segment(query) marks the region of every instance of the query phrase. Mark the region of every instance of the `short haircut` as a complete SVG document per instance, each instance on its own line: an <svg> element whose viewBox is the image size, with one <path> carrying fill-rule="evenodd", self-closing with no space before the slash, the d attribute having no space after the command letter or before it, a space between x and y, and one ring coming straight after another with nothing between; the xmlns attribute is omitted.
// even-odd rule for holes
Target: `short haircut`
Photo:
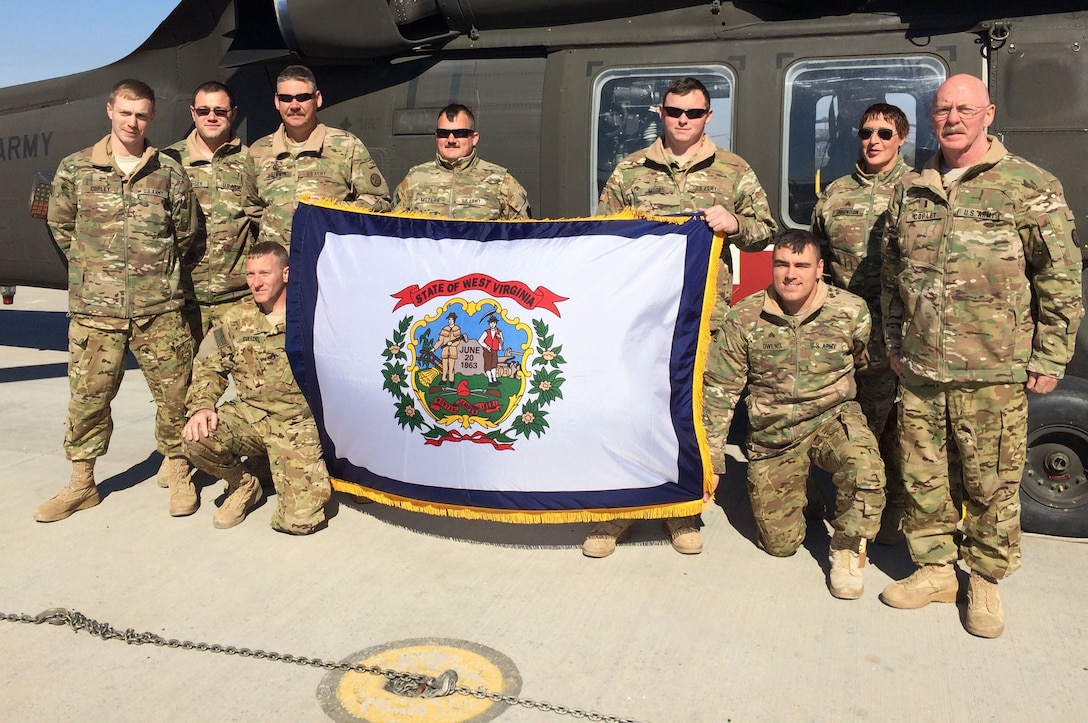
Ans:
<svg viewBox="0 0 1088 723"><path fill-rule="evenodd" d="M773 250L787 248L797 254L803 253L804 249L809 246L813 246L816 253L817 259L821 259L821 245L819 237L807 230L801 229L788 229L778 233L774 239Z"/></svg>
<svg viewBox="0 0 1088 723"><path fill-rule="evenodd" d="M475 129L475 118L473 113L467 106L456 103L451 103L441 110L438 116L439 121L443 115L450 121L454 121L460 113L466 114L469 120L470 128Z"/></svg>
<svg viewBox="0 0 1088 723"><path fill-rule="evenodd" d="M118 97L124 98L130 100L149 100L153 111L155 106L155 94L152 88L146 83L137 79L123 79L115 84L112 89L109 98L109 103L112 105Z"/></svg>
<svg viewBox="0 0 1088 723"><path fill-rule="evenodd" d="M280 266L285 268L289 266L289 255L286 249L280 243L273 241L266 241L258 243L251 247L247 253L247 258L259 258L271 254L279 261Z"/></svg>
<svg viewBox="0 0 1088 723"><path fill-rule="evenodd" d="M867 121L882 117L894 126L898 135L904 139L908 136L910 128L910 124L904 112L897 106L882 102L878 102L871 105L865 110L859 123L859 130Z"/></svg>
<svg viewBox="0 0 1088 723"><path fill-rule="evenodd" d="M193 105L196 106L196 98L199 93L216 93L220 92L224 93L228 96L229 104L231 108L235 107L234 97L232 91L224 84L218 81L208 81L197 87L193 94Z"/></svg>
<svg viewBox="0 0 1088 723"><path fill-rule="evenodd" d="M664 105L666 97L670 94L685 95L693 91L700 91L706 100L706 104L709 108L710 100L710 95L704 84L697 79L690 77L684 77L674 81L666 88L661 97L661 104Z"/></svg>
<svg viewBox="0 0 1088 723"><path fill-rule="evenodd" d="M313 73L308 67L300 65L290 65L283 69L277 77L277 89L280 83L293 80L304 82L309 84L312 92L316 92L317 88L316 78Z"/></svg>

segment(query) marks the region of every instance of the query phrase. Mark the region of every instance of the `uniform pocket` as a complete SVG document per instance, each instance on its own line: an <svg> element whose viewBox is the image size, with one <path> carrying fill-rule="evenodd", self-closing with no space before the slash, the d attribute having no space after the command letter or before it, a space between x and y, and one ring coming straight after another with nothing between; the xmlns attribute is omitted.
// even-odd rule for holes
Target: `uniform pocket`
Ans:
<svg viewBox="0 0 1088 723"><path fill-rule="evenodd" d="M1070 245L1061 236L1062 231L1054 227L1049 216L1040 214L1035 220L1043 241L1044 247L1049 257L1052 266L1062 266L1073 265L1077 263L1070 253ZM1066 218L1069 230L1075 228L1073 219L1071 215Z"/></svg>

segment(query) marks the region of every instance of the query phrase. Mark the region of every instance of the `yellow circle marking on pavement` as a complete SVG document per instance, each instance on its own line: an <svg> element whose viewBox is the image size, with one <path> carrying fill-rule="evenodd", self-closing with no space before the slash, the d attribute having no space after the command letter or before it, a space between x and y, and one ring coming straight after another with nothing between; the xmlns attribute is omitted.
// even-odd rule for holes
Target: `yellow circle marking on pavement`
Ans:
<svg viewBox="0 0 1088 723"><path fill-rule="evenodd" d="M495 705L492 701L458 694L437 698L407 698L385 690L386 677L349 671L344 673L336 688L336 698L347 713L370 723L414 723L419 721L440 720L450 723L460 723L473 720ZM457 685L502 693L504 686L504 672L487 658L471 650L445 645L424 645L420 644L381 651L357 663L436 677L449 668L458 673Z"/></svg>

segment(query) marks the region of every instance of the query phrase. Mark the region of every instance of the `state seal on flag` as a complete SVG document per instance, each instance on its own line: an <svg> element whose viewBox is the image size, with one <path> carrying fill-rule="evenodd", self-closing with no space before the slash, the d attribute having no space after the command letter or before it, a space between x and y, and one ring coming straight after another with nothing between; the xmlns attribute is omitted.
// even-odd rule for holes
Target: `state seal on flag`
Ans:
<svg viewBox="0 0 1088 723"><path fill-rule="evenodd" d="M457 296L435 304L419 316L405 315L384 343L383 388L394 397L396 422L403 428L419 431L426 445L467 442L488 444L498 450L512 450L518 438L543 437L548 427L548 407L562 398L562 366L566 363L547 323L541 319L522 320L492 297L472 301Z"/></svg>

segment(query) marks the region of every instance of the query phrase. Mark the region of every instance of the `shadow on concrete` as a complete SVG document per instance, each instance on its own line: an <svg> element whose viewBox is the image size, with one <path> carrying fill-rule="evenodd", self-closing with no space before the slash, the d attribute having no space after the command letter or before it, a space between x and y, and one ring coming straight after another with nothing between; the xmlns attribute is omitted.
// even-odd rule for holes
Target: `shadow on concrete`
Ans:
<svg viewBox="0 0 1088 723"><path fill-rule="evenodd" d="M68 375L68 366L67 362L49 364L4 368L0 368L0 384L5 383L37 380L64 377ZM139 365L131 352L126 352L125 367L126 371L138 369Z"/></svg>
<svg viewBox="0 0 1088 723"><path fill-rule="evenodd" d="M156 452L152 452L146 459L124 471L99 482L98 486L99 494L103 500L114 493L129 489L155 476L162 461L162 456ZM148 484L156 484L153 480Z"/></svg>
<svg viewBox="0 0 1088 723"><path fill-rule="evenodd" d="M815 503L817 517L806 514L806 534L802 547L820 567L825 577L830 574L830 564L829 557L831 532L825 522L829 518L835 516L836 492L830 473L813 465L810 469L809 490L817 493L822 499ZM822 514L817 514L822 510Z"/></svg>
<svg viewBox="0 0 1088 723"><path fill-rule="evenodd" d="M899 580L907 577L915 571L917 567L911 558L905 541L901 541L893 545L881 545L873 544L868 547L870 563L894 580Z"/></svg>
<svg viewBox="0 0 1088 723"><path fill-rule="evenodd" d="M578 550L595 523L518 524L437 516L403 510L391 506L365 501L348 494L336 491L330 504L370 516L382 522L421 534L474 543L521 548L563 549L570 548ZM727 473L716 492L714 503L722 507L730 524L754 545L756 537L755 524L748 500L746 486L746 463L731 460L727 466ZM630 537L621 545L626 546L671 545L669 534L662 520L638 520L633 524ZM739 437L742 441L747 428L745 413L739 427L735 420L730 438Z"/></svg>
<svg viewBox="0 0 1088 723"><path fill-rule="evenodd" d="M25 310L4 310L2 318L3 322L0 326L0 346L10 346L45 350L66 351L68 347L68 314L64 312L32 311Z"/></svg>
<svg viewBox="0 0 1088 723"><path fill-rule="evenodd" d="M715 494L715 502L723 511L731 526L753 545L757 546L757 530L747 491L747 464L730 458L727 464L727 471ZM905 541L892 545L871 544L867 546L869 562L893 579L900 579L909 575L916 569L909 555ZM830 572L830 533L819 519L807 519L806 534L802 547L817 563L827 576ZM813 466L813 481L827 503L827 514L833 514L835 493L830 474Z"/></svg>
<svg viewBox="0 0 1088 723"><path fill-rule="evenodd" d="M49 364L4 368L0 368L0 384L14 382L19 382L55 378L67 376L67 363L53 363Z"/></svg>
<svg viewBox="0 0 1088 723"><path fill-rule="evenodd" d="M67 352L68 348L68 314L64 312L5 310L0 317L0 346ZM52 363L48 364L5 368L0 368L0 384L63 377L67 375L67 363ZM133 355L129 352L126 356L125 370L136 369L138 365Z"/></svg>
<svg viewBox="0 0 1088 723"><path fill-rule="evenodd" d="M752 545L756 547L757 530L747 490L747 463L729 457L727 461L726 472L722 478L715 493L714 501L723 511L727 520L734 529Z"/></svg>
<svg viewBox="0 0 1088 723"><path fill-rule="evenodd" d="M580 548L593 523L522 524L444 517L409 511L377 503L361 503L353 496L335 491L330 505L348 509L370 516L382 522L421 534L455 540L482 544L522 548ZM636 522L632 535L624 545L658 542L669 545L669 539L660 521L648 520Z"/></svg>

